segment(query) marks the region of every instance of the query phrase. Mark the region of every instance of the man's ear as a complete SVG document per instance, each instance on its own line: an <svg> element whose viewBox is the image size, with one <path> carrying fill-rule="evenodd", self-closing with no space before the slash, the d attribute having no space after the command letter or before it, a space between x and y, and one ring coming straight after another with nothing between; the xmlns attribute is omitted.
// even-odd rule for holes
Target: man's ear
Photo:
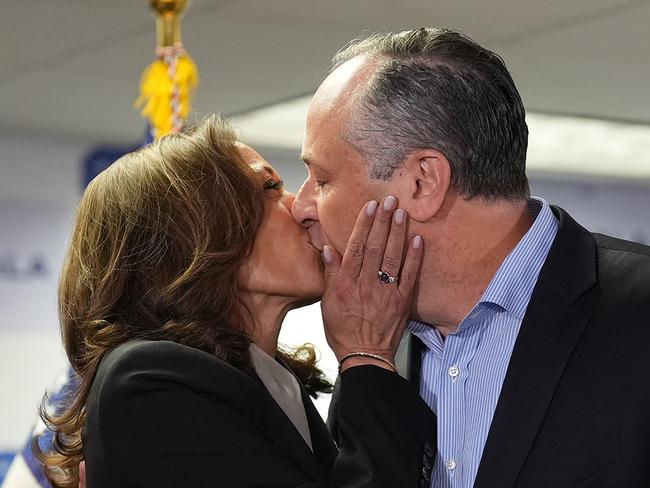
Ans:
<svg viewBox="0 0 650 488"><path fill-rule="evenodd" d="M406 158L403 169L399 202L400 207L405 209L411 219L420 222L426 222L435 216L443 204L451 183L451 166L446 157L440 152L434 149L422 149L413 153Z"/></svg>

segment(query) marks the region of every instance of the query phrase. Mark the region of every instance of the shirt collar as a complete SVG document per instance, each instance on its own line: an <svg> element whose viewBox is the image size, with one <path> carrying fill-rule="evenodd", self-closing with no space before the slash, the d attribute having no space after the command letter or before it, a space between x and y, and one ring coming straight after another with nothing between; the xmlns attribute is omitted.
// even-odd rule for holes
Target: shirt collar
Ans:
<svg viewBox="0 0 650 488"><path fill-rule="evenodd" d="M521 320L524 316L540 271L546 258L557 233L558 222L547 202L540 198L532 197L528 202L530 212L537 214L533 224L520 241L504 260L497 271L480 299L479 304L494 304L501 307Z"/></svg>
<svg viewBox="0 0 650 488"><path fill-rule="evenodd" d="M414 320L410 320L407 325L407 329L413 334L423 341L423 342L429 349L434 351L437 355L442 355L444 344L441 334L436 328L427 323Z"/></svg>
<svg viewBox="0 0 650 488"><path fill-rule="evenodd" d="M479 322L499 310L504 310L512 314L520 320L523 319L540 271L556 235L558 227L558 222L547 202L540 197L531 197L528 201L529 212L537 215L532 225L517 245L503 261L476 305L459 325L459 331L475 322ZM434 335L438 331L429 324L413 320L408 323L408 329L422 340L431 348L442 347L442 340Z"/></svg>

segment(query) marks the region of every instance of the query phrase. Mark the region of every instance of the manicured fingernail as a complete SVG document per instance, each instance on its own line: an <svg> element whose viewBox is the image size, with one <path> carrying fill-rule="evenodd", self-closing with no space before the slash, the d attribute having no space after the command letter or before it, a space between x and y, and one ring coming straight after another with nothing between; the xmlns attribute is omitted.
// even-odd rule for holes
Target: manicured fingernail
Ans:
<svg viewBox="0 0 650 488"><path fill-rule="evenodd" d="M413 239L412 243L413 247L413 248L418 249L422 246L422 237L418 235L416 235Z"/></svg>
<svg viewBox="0 0 650 488"><path fill-rule="evenodd" d="M331 263L332 259L332 254L331 250L329 246L324 246L323 249L323 254L322 252L324 262L328 264Z"/></svg>
<svg viewBox="0 0 650 488"><path fill-rule="evenodd" d="M377 208L378 204L377 202L373 200L368 203L366 210L367 214L369 217L373 216Z"/></svg>
<svg viewBox="0 0 650 488"><path fill-rule="evenodd" d="M394 214L394 219L397 224L401 224L404 222L405 218L405 211L401 209L397 209Z"/></svg>
<svg viewBox="0 0 650 488"><path fill-rule="evenodd" d="M392 196L389 196L384 199L383 205L383 209L387 211L393 209L396 203L396 198Z"/></svg>

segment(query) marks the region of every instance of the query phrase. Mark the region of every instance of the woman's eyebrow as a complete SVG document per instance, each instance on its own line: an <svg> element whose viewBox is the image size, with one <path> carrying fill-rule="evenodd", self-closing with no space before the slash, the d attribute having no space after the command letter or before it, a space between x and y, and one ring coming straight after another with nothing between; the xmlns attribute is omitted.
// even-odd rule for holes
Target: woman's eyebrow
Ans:
<svg viewBox="0 0 650 488"><path fill-rule="evenodd" d="M260 173L264 171L272 176L275 176L275 173L272 167L267 164L263 163L259 161L253 161L251 165L251 166L256 172Z"/></svg>

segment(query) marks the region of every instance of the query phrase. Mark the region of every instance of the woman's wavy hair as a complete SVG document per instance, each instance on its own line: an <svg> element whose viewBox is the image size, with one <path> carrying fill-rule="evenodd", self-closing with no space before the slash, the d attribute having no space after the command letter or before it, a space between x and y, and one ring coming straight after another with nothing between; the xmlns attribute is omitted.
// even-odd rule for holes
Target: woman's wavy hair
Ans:
<svg viewBox="0 0 650 488"><path fill-rule="evenodd" d="M81 433L86 421L85 404L100 362L109 349L131 339L169 340L211 353L243 371L252 370L248 349L250 341L246 322L238 307L238 273L251 249L264 212L262 189L248 165L240 156L235 133L226 120L213 114L181 134L169 136L122 157L92 181L81 199L59 285L59 312L63 343L70 362L79 377L80 386L60 415L47 410L45 397L40 409L41 416L54 437L51 447L39 448L39 437L34 439L34 449L54 487L76 487L78 483L78 465L83 458ZM313 396L320 391L331 391L331 386L317 367L313 347L306 345L291 353L279 351L279 355L294 371Z"/></svg>

